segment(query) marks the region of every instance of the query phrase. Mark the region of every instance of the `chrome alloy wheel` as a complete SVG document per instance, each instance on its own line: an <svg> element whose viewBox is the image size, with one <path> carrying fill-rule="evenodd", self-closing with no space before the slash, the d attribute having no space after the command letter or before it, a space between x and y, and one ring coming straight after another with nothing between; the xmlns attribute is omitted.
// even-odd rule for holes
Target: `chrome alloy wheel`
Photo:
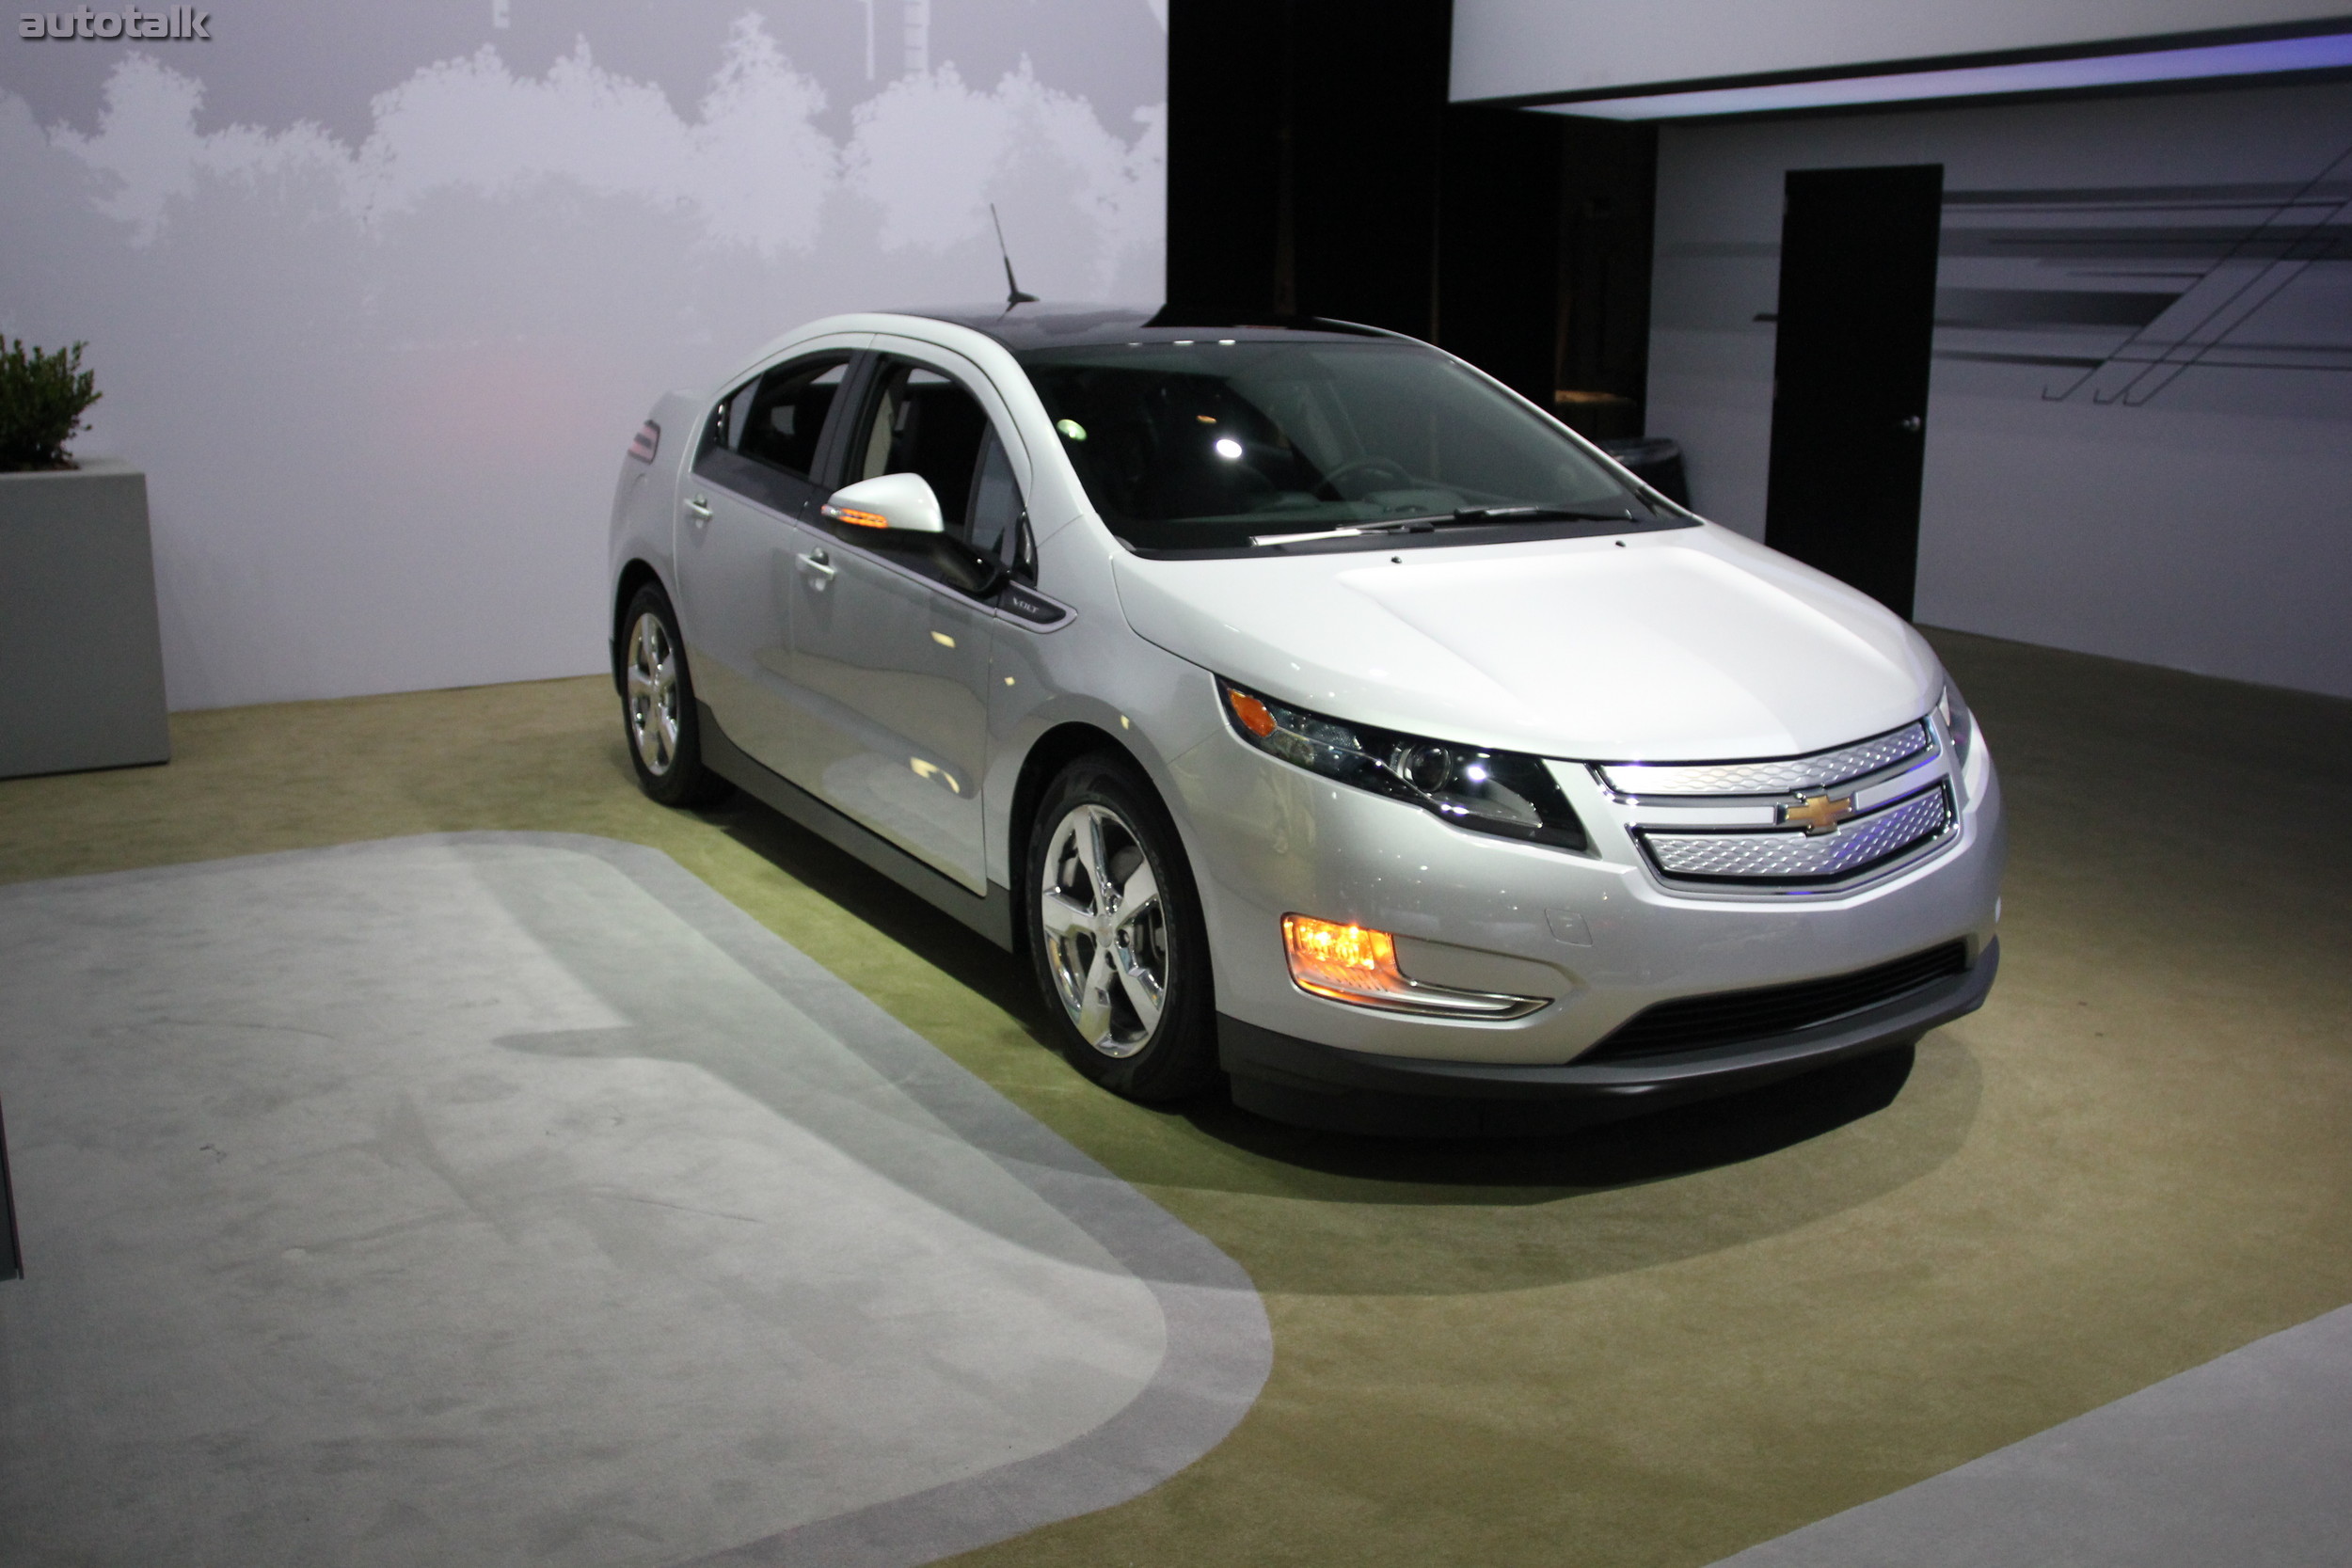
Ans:
<svg viewBox="0 0 2352 1568"><path fill-rule="evenodd" d="M1168 919L1151 863L1133 829L1114 811L1099 803L1074 805L1054 829L1045 858L1039 900L1040 935L1056 990L1077 1032L1094 1050L1113 1058L1132 1057L1152 1042L1162 1014L1169 968Z"/></svg>
<svg viewBox="0 0 2352 1568"><path fill-rule="evenodd" d="M631 630L626 661L627 716L631 740L647 773L658 778L667 774L675 763L680 732L678 667L676 654L660 615L648 612L640 615Z"/></svg>

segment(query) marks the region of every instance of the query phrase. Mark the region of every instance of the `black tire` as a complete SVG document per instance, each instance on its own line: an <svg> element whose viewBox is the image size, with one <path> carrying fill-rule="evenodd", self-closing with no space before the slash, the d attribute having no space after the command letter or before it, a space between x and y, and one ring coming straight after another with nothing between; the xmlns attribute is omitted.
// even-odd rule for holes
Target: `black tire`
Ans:
<svg viewBox="0 0 2352 1568"><path fill-rule="evenodd" d="M1080 1073L1123 1097L1142 1102L1169 1101L1201 1093L1218 1080L1213 989L1201 905L1173 823L1150 783L1125 758L1091 754L1071 763L1044 791L1030 827L1021 904L1032 965L1055 1044ZM1121 910L1118 897L1149 867L1152 897ZM1106 867L1107 907L1087 867L1089 860ZM1159 986L1156 1014L1147 1006L1154 981ZM1100 839L1087 839L1089 823L1101 832Z"/></svg>
<svg viewBox="0 0 2352 1568"><path fill-rule="evenodd" d="M674 610L660 584L648 582L632 597L621 622L619 672L624 736L640 787L651 800L673 808L707 805L723 798L731 786L702 763L698 715L685 649Z"/></svg>

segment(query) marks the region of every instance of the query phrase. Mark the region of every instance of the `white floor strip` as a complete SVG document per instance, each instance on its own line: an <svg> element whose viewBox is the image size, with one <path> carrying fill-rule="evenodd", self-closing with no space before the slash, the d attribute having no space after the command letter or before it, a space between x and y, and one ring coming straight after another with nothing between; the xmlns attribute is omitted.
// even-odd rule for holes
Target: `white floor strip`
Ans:
<svg viewBox="0 0 2352 1568"><path fill-rule="evenodd" d="M1717 1568L2314 1568L2352 1561L2352 1307L2265 1338L1958 1468L1724 1560Z"/></svg>
<svg viewBox="0 0 2352 1568"><path fill-rule="evenodd" d="M655 851L594 838L488 834L410 840L0 889L0 1053L28 1277L0 1288L0 1519L24 1560L342 1564L916 1563L1136 1495L1199 1457L1248 1410L1270 1362L1263 1308L1232 1262Z"/></svg>

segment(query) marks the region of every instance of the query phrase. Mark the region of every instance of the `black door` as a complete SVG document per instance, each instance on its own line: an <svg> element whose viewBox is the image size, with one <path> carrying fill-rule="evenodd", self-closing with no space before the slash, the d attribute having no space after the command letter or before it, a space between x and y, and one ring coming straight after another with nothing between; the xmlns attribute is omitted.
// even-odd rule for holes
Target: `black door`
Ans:
<svg viewBox="0 0 2352 1568"><path fill-rule="evenodd" d="M1786 177L1766 543L1867 593L1906 618L1912 615L1941 208L1942 165L1789 171Z"/></svg>

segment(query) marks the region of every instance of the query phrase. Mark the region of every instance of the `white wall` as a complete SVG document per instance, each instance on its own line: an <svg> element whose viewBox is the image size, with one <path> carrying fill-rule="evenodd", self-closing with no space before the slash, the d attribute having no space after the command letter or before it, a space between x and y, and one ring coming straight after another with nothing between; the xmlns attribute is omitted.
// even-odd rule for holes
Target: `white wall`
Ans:
<svg viewBox="0 0 2352 1568"><path fill-rule="evenodd" d="M1684 442L1697 507L1724 523L1761 537L1771 414L1774 309L1782 184L1788 168L1940 161L1946 167L1945 227L1922 510L1917 617L1932 625L2352 697L2352 86L2327 86L1664 129L1661 135L1648 429ZM2176 375L2144 363L2180 341L2170 359L2196 363Z"/></svg>
<svg viewBox="0 0 2352 1568"><path fill-rule="evenodd" d="M1454 0L1452 98L1456 101L1608 88L2117 40L2341 17L2340 0Z"/></svg>
<svg viewBox="0 0 2352 1568"><path fill-rule="evenodd" d="M419 0L373 7L253 0L213 13L211 41L0 41L0 332L49 347L82 339L104 396L77 451L131 458L149 470L170 703L182 709L595 672L605 660L605 528L621 451L659 390L710 382L775 332L831 309L1002 297L986 202L998 203L1025 288L1050 298L1157 300L1163 250L1165 9L1156 0Z"/></svg>

